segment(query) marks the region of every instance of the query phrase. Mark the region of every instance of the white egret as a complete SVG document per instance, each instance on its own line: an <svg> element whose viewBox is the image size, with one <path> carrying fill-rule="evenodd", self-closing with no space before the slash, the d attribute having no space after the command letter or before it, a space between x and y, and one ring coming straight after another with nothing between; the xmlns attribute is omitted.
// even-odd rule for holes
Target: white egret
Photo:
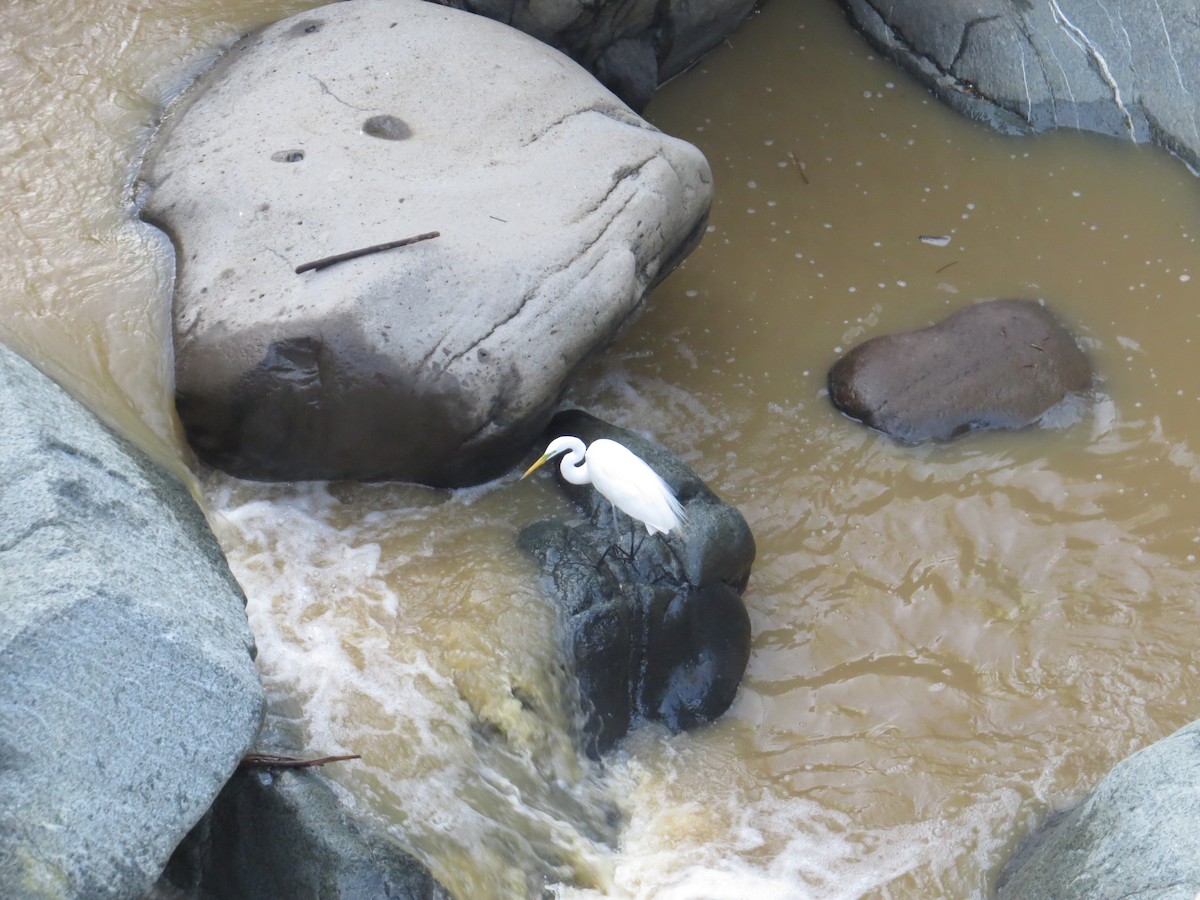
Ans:
<svg viewBox="0 0 1200 900"><path fill-rule="evenodd" d="M645 462L622 444L608 439L597 439L587 446L579 437L563 436L552 440L544 454L522 475L523 479L558 454L566 452L559 469L566 481L577 485L592 484L614 507L614 528L617 508L643 524L651 535L679 531L687 520L683 508L669 485Z"/></svg>

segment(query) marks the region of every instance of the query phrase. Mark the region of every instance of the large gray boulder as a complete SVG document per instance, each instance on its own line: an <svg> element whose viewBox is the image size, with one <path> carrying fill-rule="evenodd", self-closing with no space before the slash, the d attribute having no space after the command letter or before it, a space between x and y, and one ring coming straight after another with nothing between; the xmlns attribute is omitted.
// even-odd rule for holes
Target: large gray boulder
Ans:
<svg viewBox="0 0 1200 900"><path fill-rule="evenodd" d="M698 149L652 129L568 58L523 33L487 19L418 0L358 0L321 7L271 25L239 42L170 115L141 175L150 193L144 214L171 234L176 245L175 338L178 409L192 444L206 461L241 477L265 479L400 479L439 485L482 482L511 468L546 423L567 378L640 310L645 294L699 242L711 200L711 173ZM435 230L441 237L297 275L296 267L317 258Z"/></svg>
<svg viewBox="0 0 1200 900"><path fill-rule="evenodd" d="M878 48L905 67L952 108L1007 133L1032 133L1060 127L1094 131L1139 142L1151 142L1174 152L1193 167L1200 167L1200 130L1195 97L1200 96L1200 23L1193 0L1110 0L1050 0L1042 2L1003 0L897 0L884 4L860 0L840 0L853 21Z"/></svg>
<svg viewBox="0 0 1200 900"><path fill-rule="evenodd" d="M1109 772L1079 805L1057 818L1041 833L1035 836L1002 873L998 893L1000 900L1116 900L1120 898L1143 898L1147 900L1192 900L1200 894L1200 762L1200 722L1194 722L1123 760Z"/></svg>
<svg viewBox="0 0 1200 900"><path fill-rule="evenodd" d="M183 486L102 425L55 384L7 349L0 347L0 673L0 895L14 898L120 898L141 896L161 871L173 849L210 805L258 730L262 700L243 598L201 513Z"/></svg>
<svg viewBox="0 0 1200 900"><path fill-rule="evenodd" d="M598 0L588 3L569 0L431 0L499 20L560 49L591 71L601 82L637 111L645 107L657 86L688 68L730 35L752 12L759 0Z"/></svg>

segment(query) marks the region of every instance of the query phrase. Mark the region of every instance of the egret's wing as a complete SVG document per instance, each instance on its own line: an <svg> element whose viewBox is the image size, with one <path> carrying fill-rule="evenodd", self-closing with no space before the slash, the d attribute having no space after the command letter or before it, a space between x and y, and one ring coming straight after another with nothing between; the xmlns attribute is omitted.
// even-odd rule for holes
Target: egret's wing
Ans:
<svg viewBox="0 0 1200 900"><path fill-rule="evenodd" d="M686 520L684 510L668 484L645 462L622 445L614 441L602 439L592 443L588 449L588 461L592 484L610 501L627 514L643 523L651 534L679 529Z"/></svg>

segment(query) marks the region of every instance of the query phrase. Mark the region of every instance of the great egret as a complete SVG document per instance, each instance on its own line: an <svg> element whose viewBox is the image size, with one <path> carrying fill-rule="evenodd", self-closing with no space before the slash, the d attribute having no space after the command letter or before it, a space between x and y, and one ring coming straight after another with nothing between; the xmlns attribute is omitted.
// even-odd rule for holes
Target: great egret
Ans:
<svg viewBox="0 0 1200 900"><path fill-rule="evenodd" d="M524 478L558 454L567 453L560 465L560 470L566 481L578 485L591 484L614 506L614 528L617 508L643 524L651 535L680 530L688 518L670 486L645 462L622 444L608 439L598 439L587 445L577 436L563 436L552 440L544 454L520 477Z"/></svg>

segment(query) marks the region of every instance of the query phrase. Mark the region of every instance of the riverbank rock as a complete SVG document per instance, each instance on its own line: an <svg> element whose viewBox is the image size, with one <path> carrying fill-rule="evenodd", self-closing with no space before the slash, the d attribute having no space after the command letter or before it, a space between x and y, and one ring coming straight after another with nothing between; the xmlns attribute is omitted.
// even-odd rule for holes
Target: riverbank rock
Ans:
<svg viewBox="0 0 1200 900"><path fill-rule="evenodd" d="M700 151L649 126L562 54L503 24L419 0L358 0L310 10L245 37L187 94L162 129L142 174L145 217L172 234L177 258L174 322L178 409L192 445L206 462L240 477L259 479L397 479L443 486L483 482L511 468L546 424L567 378L639 312L646 293L700 241L711 199L711 174ZM294 269L312 260L433 231L437 238L298 274Z"/></svg>
<svg viewBox="0 0 1200 900"><path fill-rule="evenodd" d="M175 891L192 900L250 900L311 897L327 900L450 900L450 895L438 884L426 868L377 829L350 816L318 770L261 770L238 771L224 788L209 813L176 851L165 877Z"/></svg>
<svg viewBox="0 0 1200 900"><path fill-rule="evenodd" d="M973 429L1026 427L1059 410L1065 422L1079 410L1066 408L1074 403L1082 407L1082 395L1090 388L1092 378L1089 363L1072 336L1044 305L1026 300L984 301L961 310L928 329L870 339L841 357L829 371L828 388L834 406L848 416L908 443L950 439Z"/></svg>
<svg viewBox="0 0 1200 900"><path fill-rule="evenodd" d="M1200 22L1191 3L1145 3L1140 0L1114 0L1102 4L1079 0L1051 0L1047 4L990 0L966 4L951 0L895 0L884 5L860 0L841 0L852 21L881 52L910 71L940 99L969 117L1008 134L1034 133L1060 127L1092 131L1167 148L1194 168L1200 167L1200 138L1195 97L1200 93Z"/></svg>
<svg viewBox="0 0 1200 900"><path fill-rule="evenodd" d="M1055 818L1041 834L1035 835L1002 873L998 891L999 900L1074 900L1111 900L1134 897L1162 900L1193 900L1200 892L1200 803L1200 722L1194 722L1123 760L1109 772L1078 806Z"/></svg>
<svg viewBox="0 0 1200 900"><path fill-rule="evenodd" d="M546 0L536 3L514 3L510 0L433 0L449 6L484 15L521 30L568 54L635 110L642 111L659 85L687 69L713 48L728 38L755 9L756 0L707 0L700 2L645 0L605 0L584 4L576 0Z"/></svg>
<svg viewBox="0 0 1200 900"><path fill-rule="evenodd" d="M0 720L0 893L7 898L140 897L158 876L173 849L210 805L258 730L262 700L243 599L203 516L184 487L107 429L55 384L7 349L0 347Z"/></svg>
<svg viewBox="0 0 1200 900"><path fill-rule="evenodd" d="M574 409L555 416L543 437L544 443L568 433L589 444L601 436L621 442L655 469L673 487L689 518L683 534L650 537L638 522L630 556L630 518L620 513L620 538L613 530L611 504L589 485L573 486L556 474L560 488L587 517L587 522L539 521L523 531L518 542L542 564L561 612L568 657L578 680L585 721L582 743L592 756L604 753L640 721L659 722L678 732L717 719L732 703L749 658L751 633L748 615L740 596L748 581L756 550L751 531L739 511L720 500L689 468L661 446Z"/></svg>

